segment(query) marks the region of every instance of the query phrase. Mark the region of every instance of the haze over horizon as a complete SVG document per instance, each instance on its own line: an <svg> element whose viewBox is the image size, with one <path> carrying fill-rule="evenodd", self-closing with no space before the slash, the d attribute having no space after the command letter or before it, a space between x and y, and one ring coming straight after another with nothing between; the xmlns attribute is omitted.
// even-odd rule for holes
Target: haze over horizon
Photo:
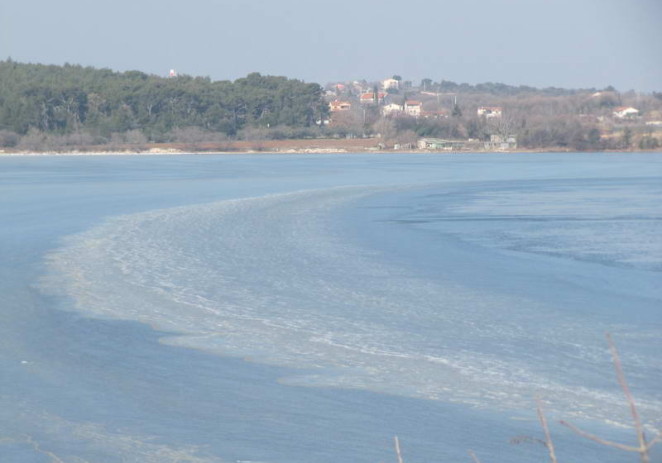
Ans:
<svg viewBox="0 0 662 463"><path fill-rule="evenodd" d="M5 0L0 6L0 59L10 57L16 61L50 64L70 63L124 71L133 69L164 76L172 67L180 73L231 81L252 72L286 76L320 83L356 79L379 80L397 74L416 83L423 78L471 83L492 82L540 87L601 88L612 85L621 91L634 90L647 92L662 90L662 3L658 0L554 0L467 0L463 2L413 0L393 6L374 0L353 1L339 0L327 5L301 0L248 3L234 0L191 0L184 2L169 0L119 0L90 3L84 0L62 0L54 3L43 0Z"/></svg>

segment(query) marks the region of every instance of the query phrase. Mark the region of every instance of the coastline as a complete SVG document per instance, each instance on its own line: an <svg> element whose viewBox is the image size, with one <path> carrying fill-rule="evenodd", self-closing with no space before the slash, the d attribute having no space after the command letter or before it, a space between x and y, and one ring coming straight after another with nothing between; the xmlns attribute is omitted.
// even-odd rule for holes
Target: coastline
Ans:
<svg viewBox="0 0 662 463"><path fill-rule="evenodd" d="M407 149L386 149L376 146L363 146L355 144L339 144L332 146L301 146L298 142L291 145L282 144L275 146L268 144L257 147L249 147L245 146L211 149L207 146L190 144L183 146L173 146L173 144L151 144L147 146L139 146L115 148L108 146L78 147L67 149L42 151L5 149L0 150L0 158L5 157L78 156L152 156L175 155L235 155L258 154L266 155L273 154L497 154L572 153L578 151L570 149L555 147L544 149L477 150L439 150L413 148ZM628 150L611 150L589 151L596 153L661 153L659 149L632 149ZM310 140L293 140L297 142Z"/></svg>

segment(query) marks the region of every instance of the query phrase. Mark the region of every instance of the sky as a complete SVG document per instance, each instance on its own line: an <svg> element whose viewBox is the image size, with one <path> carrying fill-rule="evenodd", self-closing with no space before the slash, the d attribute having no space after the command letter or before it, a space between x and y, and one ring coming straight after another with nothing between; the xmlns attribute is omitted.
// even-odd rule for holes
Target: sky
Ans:
<svg viewBox="0 0 662 463"><path fill-rule="evenodd" d="M397 74L416 83L425 78L471 83L492 82L540 87L603 88L611 84L619 90L662 91L662 0L405 0L397 2L370 0L177 0L0 0L0 59L49 64L73 64L166 75L171 68L188 75L234 80L251 72L289 77L322 84L359 79L380 80Z"/></svg>

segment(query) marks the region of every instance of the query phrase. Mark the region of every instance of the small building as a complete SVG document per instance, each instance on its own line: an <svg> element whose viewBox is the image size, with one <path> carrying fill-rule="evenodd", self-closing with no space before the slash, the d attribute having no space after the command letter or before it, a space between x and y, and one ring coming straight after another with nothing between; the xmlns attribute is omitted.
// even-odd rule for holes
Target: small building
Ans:
<svg viewBox="0 0 662 463"><path fill-rule="evenodd" d="M395 89L393 90L398 90L400 86L400 82L396 79L390 78L391 79L386 79L382 82L382 86L384 90Z"/></svg>
<svg viewBox="0 0 662 463"><path fill-rule="evenodd" d="M382 115L385 116L396 116L401 115L404 111L403 106L398 104L392 103L385 105L382 108Z"/></svg>
<svg viewBox="0 0 662 463"><path fill-rule="evenodd" d="M443 110L439 111L421 111L421 117L428 119L443 119L448 118L448 112Z"/></svg>
<svg viewBox="0 0 662 463"><path fill-rule="evenodd" d="M351 110L351 103L347 101L335 100L329 104L331 113L332 112L343 111L347 111Z"/></svg>
<svg viewBox="0 0 662 463"><path fill-rule="evenodd" d="M517 148L517 141L516 137L511 135L505 136L494 134L490 136L490 141L484 143L485 150L492 151L503 151L512 150Z"/></svg>
<svg viewBox="0 0 662 463"><path fill-rule="evenodd" d="M404 111L406 115L413 117L420 117L422 110L422 102L414 100L406 100L404 106Z"/></svg>
<svg viewBox="0 0 662 463"><path fill-rule="evenodd" d="M622 107L616 107L613 112L613 117L619 119L631 119L637 117L640 111L633 107L620 106Z"/></svg>
<svg viewBox="0 0 662 463"><path fill-rule="evenodd" d="M453 151L460 150L464 148L464 141L459 141L449 140L434 138L422 138L417 142L417 146L419 149L434 150L440 150Z"/></svg>
<svg viewBox="0 0 662 463"><path fill-rule="evenodd" d="M492 118L498 118L502 117L503 109L500 107L494 107L484 106L477 109L477 114L479 117Z"/></svg>
<svg viewBox="0 0 662 463"><path fill-rule="evenodd" d="M386 96L385 92L369 92L361 94L359 99L361 104L383 104Z"/></svg>

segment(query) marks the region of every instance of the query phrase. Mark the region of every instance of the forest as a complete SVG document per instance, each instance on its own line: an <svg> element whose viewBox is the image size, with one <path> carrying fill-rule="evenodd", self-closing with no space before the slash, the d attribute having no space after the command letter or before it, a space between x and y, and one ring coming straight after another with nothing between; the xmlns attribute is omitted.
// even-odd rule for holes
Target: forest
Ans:
<svg viewBox="0 0 662 463"><path fill-rule="evenodd" d="M112 141L127 142L164 142L201 133L232 137L244 129L252 127L273 127L306 128L327 117L328 107L323 98L323 89L317 84L291 79L254 73L234 81L213 81L203 77L179 76L170 78L160 77L137 71L119 72L67 64L63 66L19 63L9 60L0 61L0 146L10 146L22 143L27 148L47 137L65 144L104 144Z"/></svg>

